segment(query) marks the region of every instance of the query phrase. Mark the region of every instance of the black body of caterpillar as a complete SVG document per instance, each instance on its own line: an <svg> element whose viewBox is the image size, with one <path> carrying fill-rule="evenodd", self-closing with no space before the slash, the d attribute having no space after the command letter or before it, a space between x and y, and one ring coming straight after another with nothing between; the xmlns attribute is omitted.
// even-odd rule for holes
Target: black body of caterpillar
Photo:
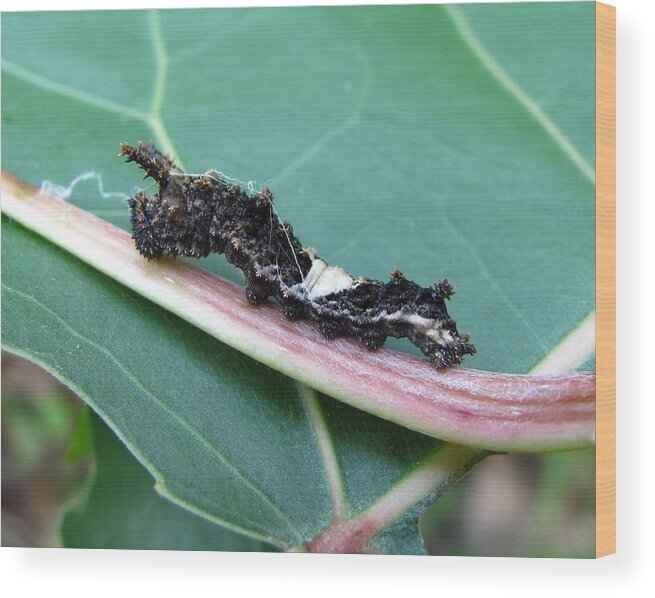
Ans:
<svg viewBox="0 0 655 598"><path fill-rule="evenodd" d="M203 175L187 175L177 168L173 161L150 144L140 143L136 148L122 143L120 154L135 162L159 184L159 193L150 197L142 192L130 199L133 238L140 253L149 260L165 254L203 257L213 252L224 253L229 261L245 274L247 300L254 305L274 296L289 320L306 319L315 322L326 337L349 336L359 338L370 351L380 348L388 336L408 339L423 352L437 368L460 364L464 355L475 353L475 347L467 342L469 337L458 333L455 322L449 317L445 302L454 292L446 279L429 288L422 288L395 269L387 283L365 278L355 279L339 268L329 266L310 249L304 249L287 222L282 224L272 206L273 194L267 187L251 194L216 171L209 171Z"/></svg>

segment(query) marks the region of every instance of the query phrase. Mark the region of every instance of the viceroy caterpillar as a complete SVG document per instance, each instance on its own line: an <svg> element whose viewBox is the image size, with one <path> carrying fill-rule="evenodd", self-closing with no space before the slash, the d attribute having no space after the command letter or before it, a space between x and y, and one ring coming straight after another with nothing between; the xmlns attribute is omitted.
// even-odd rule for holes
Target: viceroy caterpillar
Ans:
<svg viewBox="0 0 655 598"><path fill-rule="evenodd" d="M159 184L159 193L151 196L141 191L129 200L133 237L140 253L149 260L165 254L202 257L214 252L225 254L228 261L240 269L245 276L247 301L255 305L274 296L289 320L308 319L317 324L323 335L330 339L341 335L358 338L370 351L380 348L388 337L407 338L424 353L436 367L441 368L461 363L463 357L476 351L466 334L459 335L455 321L449 317L445 302L454 292L448 280L439 281L432 287L424 288L409 280L398 270L393 271L388 283L361 277L356 279L340 268L329 265L310 248L304 249L287 222L281 223L273 206L273 193L266 187L253 194L213 169L202 175L186 174L152 144L139 143L138 147L122 144L120 153L136 163Z"/></svg>

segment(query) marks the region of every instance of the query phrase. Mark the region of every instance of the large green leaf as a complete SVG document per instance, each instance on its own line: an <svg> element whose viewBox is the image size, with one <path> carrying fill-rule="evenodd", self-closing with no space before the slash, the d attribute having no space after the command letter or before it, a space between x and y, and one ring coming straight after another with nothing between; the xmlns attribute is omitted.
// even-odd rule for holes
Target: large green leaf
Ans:
<svg viewBox="0 0 655 598"><path fill-rule="evenodd" d="M206 520L177 507L156 494L153 488L152 479L101 421L94 417L90 422L96 459L93 482L88 495L81 505L74 507L65 514L61 527L63 542L67 547L86 548L205 550L256 551L268 550L268 546L261 542L229 531L219 526L207 525Z"/></svg>
<svg viewBox="0 0 655 598"><path fill-rule="evenodd" d="M91 169L102 175L105 190L129 193L139 182L136 171L115 158L119 142L152 138L169 150L175 147L191 173L216 167L232 176L267 183L275 190L278 210L305 243L352 272L382 278L396 265L423 285L448 276L457 291L450 308L462 331L470 332L479 352L466 366L499 371L527 372L594 308L594 186L589 175L594 160L595 12L593 2L542 6L530 4L461 7L446 10L438 6L373 7L8 14L3 17L3 167L28 181L64 185ZM161 491L210 518L285 547L306 542L327 525L331 515L330 490L306 402L292 382L238 354L112 282L18 226L3 221L3 343L52 370L91 403L160 482ZM351 513L359 513L441 447L440 443L320 399L334 443ZM69 200L127 229L125 202L101 197L95 180L78 186ZM202 263L209 270L239 281L239 274L216 255ZM385 550L409 551L405 524ZM405 342L392 345L413 352Z"/></svg>

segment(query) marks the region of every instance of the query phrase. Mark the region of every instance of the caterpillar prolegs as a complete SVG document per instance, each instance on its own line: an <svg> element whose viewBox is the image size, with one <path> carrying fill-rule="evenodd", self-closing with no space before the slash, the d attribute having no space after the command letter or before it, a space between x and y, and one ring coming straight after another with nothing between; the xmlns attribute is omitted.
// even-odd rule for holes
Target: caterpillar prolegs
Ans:
<svg viewBox="0 0 655 598"><path fill-rule="evenodd" d="M165 254L204 257L213 252L224 253L228 261L240 269L245 276L247 301L255 305L273 296L289 320L305 319L313 321L327 338L349 336L357 338L371 351L380 348L388 337L407 338L424 353L436 367L441 368L461 363L464 355L476 353L468 335L458 333L455 322L449 316L445 302L454 293L447 279L425 289L405 278L400 271L394 269L387 283L361 277L356 279L340 268L329 265L310 248L304 248L288 223L281 223L273 206L273 193L267 188L251 193L213 169L202 175L184 174L170 159L151 144L140 143L137 147L121 144L121 154L137 164L159 184L159 193L150 196L141 191L130 199L132 235L139 252L149 260Z"/></svg>

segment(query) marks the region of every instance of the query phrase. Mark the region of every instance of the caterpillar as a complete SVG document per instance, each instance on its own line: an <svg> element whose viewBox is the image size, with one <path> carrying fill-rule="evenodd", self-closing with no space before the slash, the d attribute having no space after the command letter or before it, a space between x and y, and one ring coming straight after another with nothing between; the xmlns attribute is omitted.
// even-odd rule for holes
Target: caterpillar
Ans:
<svg viewBox="0 0 655 598"><path fill-rule="evenodd" d="M159 185L159 193L150 196L141 190L129 200L132 235L137 249L148 261L166 254L200 258L214 252L221 253L244 274L246 299L253 305L274 297L289 320L305 319L314 322L329 340L343 335L358 338L370 351L380 348L388 337L407 338L439 369L461 363L464 356L476 352L467 334L459 334L454 320L449 317L445 301L454 294L448 279L437 282L433 287L423 288L395 269L386 283L362 277L356 279L341 268L329 265L310 248L304 248L288 222L281 223L273 205L273 193L266 187L253 193L213 169L199 175L185 174L172 160L153 145L140 142L136 147L123 143L119 155L136 164Z"/></svg>

